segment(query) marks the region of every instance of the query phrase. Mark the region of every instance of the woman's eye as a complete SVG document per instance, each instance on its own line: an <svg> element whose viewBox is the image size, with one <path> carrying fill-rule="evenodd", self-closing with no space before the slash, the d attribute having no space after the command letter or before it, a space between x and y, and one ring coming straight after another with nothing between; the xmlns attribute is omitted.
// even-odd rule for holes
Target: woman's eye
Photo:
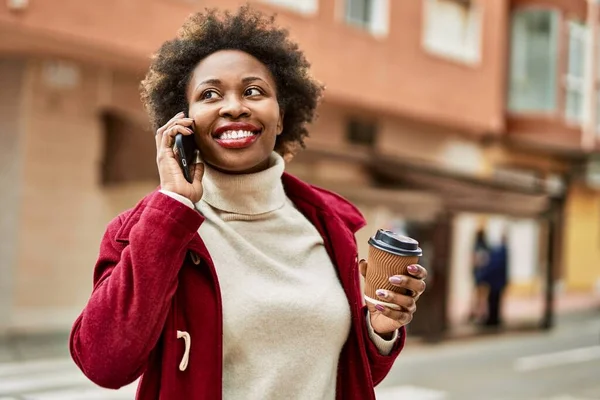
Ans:
<svg viewBox="0 0 600 400"><path fill-rule="evenodd" d="M245 96L251 96L260 95L263 93L257 88L248 88L245 92Z"/></svg>
<svg viewBox="0 0 600 400"><path fill-rule="evenodd" d="M209 100L218 97L218 95L216 91L212 90L208 90L204 92L203 92L201 96L201 99L204 100Z"/></svg>

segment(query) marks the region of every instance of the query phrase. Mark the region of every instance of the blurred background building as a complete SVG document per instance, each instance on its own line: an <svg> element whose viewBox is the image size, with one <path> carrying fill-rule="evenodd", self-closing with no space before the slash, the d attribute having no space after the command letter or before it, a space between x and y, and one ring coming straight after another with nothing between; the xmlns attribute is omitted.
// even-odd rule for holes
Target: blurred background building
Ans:
<svg viewBox="0 0 600 400"><path fill-rule="evenodd" d="M278 14L278 20L302 46L313 66L313 73L328 88L306 150L291 162L287 170L311 182L334 190L360 205L370 224L358 234L361 253L366 258L367 237L382 226L408 233L420 241L426 253L422 263L430 270L429 288L411 327L415 334L436 337L464 323L469 311L472 290L471 253L476 229L485 228L492 243L498 243L504 232L508 235L510 283L505 310L509 321L530 320L550 328L554 312L598 305L600 296L600 145L599 18L597 2L582 0L268 0L252 2L259 8ZM149 54L174 34L188 13L214 6L232 8L243 3L235 0L106 0L102 2L17 0L2 0L0 14L0 333L67 331L91 292L92 271L101 237L108 221L157 186L154 140L139 98L138 86L149 63Z"/></svg>

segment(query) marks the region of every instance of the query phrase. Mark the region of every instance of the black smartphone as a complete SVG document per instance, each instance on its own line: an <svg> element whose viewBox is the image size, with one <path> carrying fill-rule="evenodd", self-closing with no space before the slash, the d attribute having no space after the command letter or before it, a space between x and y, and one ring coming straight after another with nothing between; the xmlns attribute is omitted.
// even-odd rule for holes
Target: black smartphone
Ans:
<svg viewBox="0 0 600 400"><path fill-rule="evenodd" d="M197 148L194 135L184 135L180 133L175 136L175 145L174 145L176 153L179 159L179 162L186 180L191 183L193 182L193 177L192 173L190 169L195 161Z"/></svg>

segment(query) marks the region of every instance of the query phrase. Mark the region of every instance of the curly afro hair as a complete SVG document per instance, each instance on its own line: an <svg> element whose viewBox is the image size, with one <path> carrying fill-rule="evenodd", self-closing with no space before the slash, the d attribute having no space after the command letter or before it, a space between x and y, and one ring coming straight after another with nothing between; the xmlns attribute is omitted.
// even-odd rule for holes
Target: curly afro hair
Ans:
<svg viewBox="0 0 600 400"><path fill-rule="evenodd" d="M222 12L212 9L191 15L182 26L175 39L165 42L153 57L149 70L141 85L141 97L154 130L162 126L177 113L188 108L186 90L192 72L198 63L212 53L222 50L240 50L252 55L264 64L273 75L277 91L277 99L284 116L283 131L277 138L275 150L283 154L293 153L299 148L304 148L304 140L308 135L306 125L314 120L317 105L323 91L323 86L313 79L309 72L310 65L296 43L290 40L288 31L276 26L274 16L268 17L256 10L244 5L234 13L228 11Z"/></svg>

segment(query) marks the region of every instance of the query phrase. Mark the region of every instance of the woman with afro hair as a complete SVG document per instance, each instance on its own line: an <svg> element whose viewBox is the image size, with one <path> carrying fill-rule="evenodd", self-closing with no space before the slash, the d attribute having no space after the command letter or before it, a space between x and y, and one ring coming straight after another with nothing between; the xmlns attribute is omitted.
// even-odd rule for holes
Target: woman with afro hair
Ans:
<svg viewBox="0 0 600 400"><path fill-rule="evenodd" d="M175 39L165 42L155 55L141 87L142 97L155 132L160 188L111 221L102 240L94 274L94 288L87 305L73 325L69 346L74 361L90 380L103 387L116 389L140 379L136 399L149 400L375 399L374 388L385 377L405 343L405 326L412 318L416 301L424 289L425 270L417 265L410 267L411 276L390 276L390 282L404 289L405 295L379 290L382 302L397 304L398 308L363 306L359 274L358 254L354 233L366 224L358 210L341 197L301 181L284 172L285 162L302 147L323 89L309 74L309 63L285 30L275 26L274 19L246 6L234 12L207 11L190 16ZM177 134L193 138L197 149L189 180L184 176L174 144Z"/></svg>

